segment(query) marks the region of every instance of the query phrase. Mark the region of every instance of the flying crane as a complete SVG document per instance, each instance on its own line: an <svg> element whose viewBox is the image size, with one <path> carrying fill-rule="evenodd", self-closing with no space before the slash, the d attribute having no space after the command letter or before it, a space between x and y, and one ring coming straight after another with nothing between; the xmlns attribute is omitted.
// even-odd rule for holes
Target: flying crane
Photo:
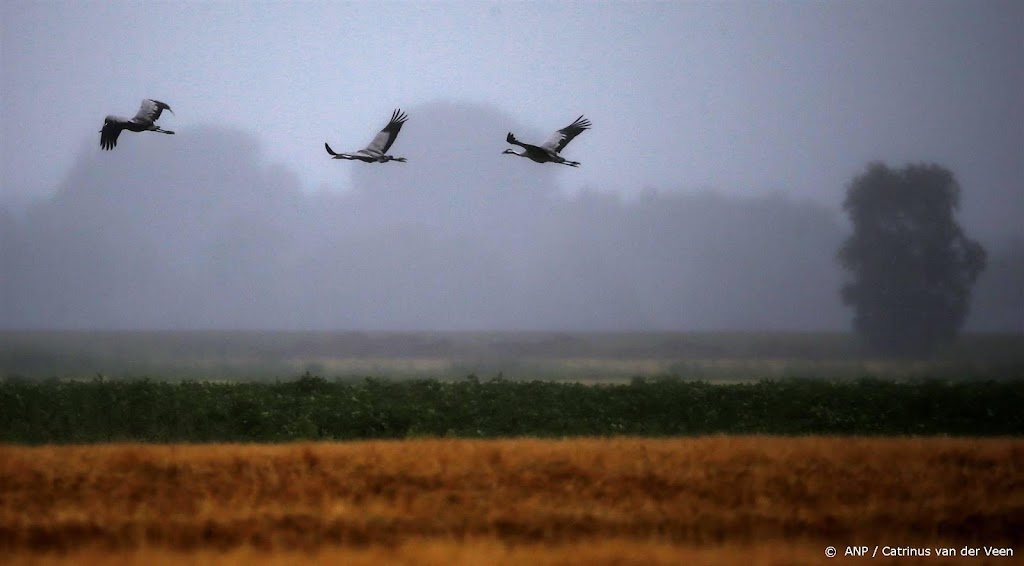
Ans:
<svg viewBox="0 0 1024 566"><path fill-rule="evenodd" d="M163 129L155 125L155 121L159 118L164 108L174 114L169 105L163 102L151 99L146 99L142 101L139 112L131 119L110 115L105 118L104 125L100 131L101 135L101 147L105 150L111 150L116 146L118 138L122 130L128 130L133 132L152 131L167 134L174 134L173 131Z"/></svg>
<svg viewBox="0 0 1024 566"><path fill-rule="evenodd" d="M506 139L507 143L520 146L525 149L520 153L510 148L505 150L503 154L515 155L528 158L537 163L557 163L574 167L578 167L580 163L576 161L569 161L560 155L561 151L578 135L591 127L591 122L581 115L571 124L555 132L540 146L524 143L516 139L513 133L509 132Z"/></svg>
<svg viewBox="0 0 1024 566"><path fill-rule="evenodd" d="M326 151L335 159L357 160L369 163L385 163L389 161L406 162L406 158L390 156L386 153L397 137L404 123L409 117L397 108L393 113L390 121L373 139L365 148L353 153L337 153L325 142Z"/></svg>

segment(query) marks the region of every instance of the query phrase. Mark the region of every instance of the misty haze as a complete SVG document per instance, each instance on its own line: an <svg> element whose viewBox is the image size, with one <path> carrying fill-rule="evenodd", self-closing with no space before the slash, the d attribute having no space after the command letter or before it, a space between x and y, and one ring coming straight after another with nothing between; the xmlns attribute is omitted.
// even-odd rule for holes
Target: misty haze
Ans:
<svg viewBox="0 0 1024 566"><path fill-rule="evenodd" d="M1017 4L843 3L821 4L669 3L560 6L483 4L407 5L268 5L240 26L236 8L220 4L190 11L154 4L152 18L137 20L132 3L111 3L103 14L68 3L59 10L28 3L3 5L2 193L0 197L0 327L11 329L702 330L848 331L851 315L838 298L844 275L836 261L837 247L851 231L840 206L845 187L869 162L936 162L951 169L963 187L962 225L987 248L989 261L975 288L966 330L1024 332L1024 195L1021 188L1024 129L1017 95L1024 84ZM579 170L502 155L508 131L525 140L541 140L582 113L594 124L562 152ZM100 151L98 130L107 114L129 115L150 96L176 108L159 119L176 136L126 132L113 152ZM331 161L322 144L354 150L365 145L396 106L410 115L391 153L408 157L408 163L371 164ZM395 23L385 54L364 50L383 20ZM133 21L117 38L96 33L103 17ZM529 60L533 53L559 53L559 58ZM559 23L562 15L579 23L570 30Z"/></svg>
<svg viewBox="0 0 1024 566"><path fill-rule="evenodd" d="M712 191L687 192L649 189L630 199L596 189L569 195L560 190L555 168L535 166L499 156L504 146L498 124L521 130L508 115L483 106L435 102L409 109L415 121L398 140L409 164L375 164L352 169L352 192L305 192L288 166L267 161L262 144L250 133L221 126L205 126L181 133L173 140L137 135L108 155L83 149L54 197L28 208L21 217L5 215L5 325L9 328L483 330L837 330L846 328L848 317L837 298L841 275L833 256L846 230L838 211L776 192L757 197L729 196ZM1016 320L981 285L972 322L979 328L1013 331ZM996 287L1001 271L1015 269L1020 280L1020 248L996 255L989 286Z"/></svg>
<svg viewBox="0 0 1024 566"><path fill-rule="evenodd" d="M1024 75L1024 2L1017 0L606 0L263 1L0 1L0 549L12 564L472 564L820 564L823 557L1011 556L1020 549L1024 496ZM535 147L560 130L569 143L553 154Z"/></svg>
<svg viewBox="0 0 1024 566"><path fill-rule="evenodd" d="M212 126L181 133L172 141L137 135L108 156L82 150L69 178L50 201L33 206L11 228L9 298L4 319L11 327L72 328L171 328L445 330L507 329L614 330L655 329L836 329L845 323L836 295L839 273L831 258L843 234L836 211L776 194L757 198L735 198L713 193L648 192L629 200L596 190L567 197L559 191L553 167L532 166L499 156L504 144L498 124L521 130L509 117L486 107L438 103L410 109L415 122L398 140L410 163L355 168L352 193L304 193L288 167L267 162L259 142L246 132Z"/></svg>

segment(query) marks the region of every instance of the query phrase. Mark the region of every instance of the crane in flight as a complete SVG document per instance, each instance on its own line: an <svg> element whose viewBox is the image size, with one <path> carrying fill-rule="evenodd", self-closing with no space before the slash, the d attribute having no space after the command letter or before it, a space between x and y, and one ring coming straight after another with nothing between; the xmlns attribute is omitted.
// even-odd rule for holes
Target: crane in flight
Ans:
<svg viewBox="0 0 1024 566"><path fill-rule="evenodd" d="M385 163L389 161L406 162L406 158L387 155L388 150L396 139L404 123L409 117L397 108L393 113L390 121L373 139L365 148L353 153L337 153L325 142L326 151L335 159L357 160L369 163Z"/></svg>
<svg viewBox="0 0 1024 566"><path fill-rule="evenodd" d="M164 108L174 114L169 105L163 102L151 99L146 99L142 101L139 112L131 119L110 115L105 118L104 127L100 130L101 136L101 147L105 150L111 150L116 146L118 137L123 130L128 130L133 132L152 131L167 134L174 134L173 131L163 129L155 125L155 121L159 118Z"/></svg>
<svg viewBox="0 0 1024 566"><path fill-rule="evenodd" d="M560 155L561 151L578 135L591 127L591 122L582 115L571 124L555 132L541 146L523 143L516 139L513 133L509 132L506 139L507 143L522 147L524 151L518 152L510 148L505 150L502 154L509 154L528 158L535 162L540 163L552 162L575 167L579 167L580 163L576 161L569 161Z"/></svg>

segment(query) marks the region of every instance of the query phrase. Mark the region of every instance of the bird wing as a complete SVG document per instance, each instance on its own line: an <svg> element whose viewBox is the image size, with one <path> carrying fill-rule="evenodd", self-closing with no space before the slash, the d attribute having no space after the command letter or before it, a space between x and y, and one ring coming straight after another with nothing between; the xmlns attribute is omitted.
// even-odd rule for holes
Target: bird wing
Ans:
<svg viewBox="0 0 1024 566"><path fill-rule="evenodd" d="M571 141L578 135L591 127L590 121L581 115L571 124L553 133L545 143L541 147L552 150L556 153L560 153L564 148Z"/></svg>
<svg viewBox="0 0 1024 566"><path fill-rule="evenodd" d="M400 110L396 108L389 122L362 151L374 154L383 154L387 152L397 137L404 123L409 117Z"/></svg>
<svg viewBox="0 0 1024 566"><path fill-rule="evenodd" d="M142 101L139 111L132 120L135 122L140 123L153 124L160 116L163 109L170 110L169 105L160 101L150 99L146 99Z"/></svg>
<svg viewBox="0 0 1024 566"><path fill-rule="evenodd" d="M527 146L516 138L512 132L509 132L507 135L506 142L509 144L518 145L523 147Z"/></svg>
<svg viewBox="0 0 1024 566"><path fill-rule="evenodd" d="M106 150L111 150L116 146L117 140L123 128L119 123L115 121L107 120L101 130L101 147Z"/></svg>

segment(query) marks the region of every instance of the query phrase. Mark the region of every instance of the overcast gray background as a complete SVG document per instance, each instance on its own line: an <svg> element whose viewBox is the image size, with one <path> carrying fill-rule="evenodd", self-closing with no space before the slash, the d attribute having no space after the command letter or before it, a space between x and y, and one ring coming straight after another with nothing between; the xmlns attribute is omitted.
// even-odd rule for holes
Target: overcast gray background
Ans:
<svg viewBox="0 0 1024 566"><path fill-rule="evenodd" d="M839 304L835 249L848 232L840 207L846 185L869 162L936 162L953 170L963 188L962 225L990 251L990 265L978 285L971 328L1024 331L1024 112L1024 5L1018 2L550 2L254 3L12 2L0 5L0 136L0 255L3 271L0 325L14 328L701 329L846 329L850 313ZM581 114L595 123L563 152L583 166L575 170L502 155L506 131L538 141ZM146 96L163 100L176 110L159 121L177 136L124 133L113 152L100 151L98 131L106 114L132 115ZM323 141L337 150L359 150L397 107L408 110L410 119L392 150L410 163L368 164L328 160Z"/></svg>

